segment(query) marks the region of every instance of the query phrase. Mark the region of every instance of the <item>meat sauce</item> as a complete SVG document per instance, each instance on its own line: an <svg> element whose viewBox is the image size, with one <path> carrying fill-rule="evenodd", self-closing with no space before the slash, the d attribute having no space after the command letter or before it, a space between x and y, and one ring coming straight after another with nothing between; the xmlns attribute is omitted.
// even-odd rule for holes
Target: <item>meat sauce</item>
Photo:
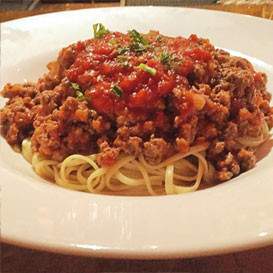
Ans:
<svg viewBox="0 0 273 273"><path fill-rule="evenodd" d="M226 52L215 48L207 39L203 39L194 34L187 37L167 37L154 30L142 35L134 29L125 33L108 31L103 25L94 25L95 37L84 41L80 41L61 50L57 59L48 65L49 71L35 84L15 85L7 84L1 94L9 99L6 105L1 111L1 132L10 145L20 145L24 138L31 138L33 150L48 158L62 160L70 154L79 153L83 154L98 153L97 160L100 165L107 166L114 164L121 153L137 156L143 154L147 161L152 164L158 163L177 152L187 152L191 146L204 143L208 144L207 159L215 169L215 181L225 181L254 166L256 158L252 149L238 145L236 141L238 137L258 137L265 122L269 129L273 126L273 109L269 104L271 95L266 91L266 75L256 71L246 59L231 56Z"/></svg>

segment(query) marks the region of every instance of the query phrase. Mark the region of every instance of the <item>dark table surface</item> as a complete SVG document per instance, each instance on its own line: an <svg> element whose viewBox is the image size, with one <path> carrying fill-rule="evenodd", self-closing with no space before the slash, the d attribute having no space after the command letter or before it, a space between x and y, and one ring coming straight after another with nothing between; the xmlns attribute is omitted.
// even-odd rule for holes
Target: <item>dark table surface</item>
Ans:
<svg viewBox="0 0 273 273"><path fill-rule="evenodd" d="M21 248L14 246L2 244L2 273L82 273L105 272L126 272L130 273L137 272L145 273L162 272L178 272L182 273L186 272L211 273L273 273L273 246L254 250L217 256L203 257L188 259L162 260L149 260L101 259L89 257L81 257L57 254Z"/></svg>

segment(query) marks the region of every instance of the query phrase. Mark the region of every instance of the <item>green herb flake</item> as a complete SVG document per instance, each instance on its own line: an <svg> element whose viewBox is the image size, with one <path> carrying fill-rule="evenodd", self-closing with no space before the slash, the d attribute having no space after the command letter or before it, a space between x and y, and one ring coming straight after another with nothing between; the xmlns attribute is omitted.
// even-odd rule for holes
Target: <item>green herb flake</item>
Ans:
<svg viewBox="0 0 273 273"><path fill-rule="evenodd" d="M75 97L79 100L81 101L86 99L85 98L81 88L79 85L80 84L75 83L71 83L71 87L74 89L75 93Z"/></svg>
<svg viewBox="0 0 273 273"><path fill-rule="evenodd" d="M155 41L157 42L161 42L162 40L162 35L159 34L156 38Z"/></svg>
<svg viewBox="0 0 273 273"><path fill-rule="evenodd" d="M120 55L124 54L130 50L130 48L129 47L125 47L121 48L123 47L119 48L118 47L117 51L119 55Z"/></svg>
<svg viewBox="0 0 273 273"><path fill-rule="evenodd" d="M160 56L160 61L161 63L166 65L170 65L171 58L171 54L165 51L163 51Z"/></svg>
<svg viewBox="0 0 273 273"><path fill-rule="evenodd" d="M80 88L79 84L75 83L71 83L71 87L76 91L81 91L81 86Z"/></svg>
<svg viewBox="0 0 273 273"><path fill-rule="evenodd" d="M85 98L85 97L83 93L79 91L76 91L76 98L81 101L86 99Z"/></svg>
<svg viewBox="0 0 273 273"><path fill-rule="evenodd" d="M148 65L141 63L138 67L144 71L148 73L153 76L155 76L157 72L155 68L149 67Z"/></svg>
<svg viewBox="0 0 273 273"><path fill-rule="evenodd" d="M128 32L130 36L133 40L134 42L144 44L142 45L147 45L148 43L148 41L137 31L133 29L134 30L132 30Z"/></svg>
<svg viewBox="0 0 273 273"><path fill-rule="evenodd" d="M149 47L149 43L148 42L140 33L133 29L134 30L132 30L128 32L130 37L131 37L133 41L130 46L130 48L134 51L138 53L145 51Z"/></svg>
<svg viewBox="0 0 273 273"><path fill-rule="evenodd" d="M113 86L111 91L118 97L121 97L123 95L123 91L122 90L119 86L115 85Z"/></svg>
<svg viewBox="0 0 273 273"><path fill-rule="evenodd" d="M105 35L109 33L109 30L102 24L100 23L95 24L93 26L94 38L101 38L105 36Z"/></svg>
<svg viewBox="0 0 273 273"><path fill-rule="evenodd" d="M147 46L142 45L144 44L138 43L135 43L131 44L131 49L137 53L140 53L147 50Z"/></svg>

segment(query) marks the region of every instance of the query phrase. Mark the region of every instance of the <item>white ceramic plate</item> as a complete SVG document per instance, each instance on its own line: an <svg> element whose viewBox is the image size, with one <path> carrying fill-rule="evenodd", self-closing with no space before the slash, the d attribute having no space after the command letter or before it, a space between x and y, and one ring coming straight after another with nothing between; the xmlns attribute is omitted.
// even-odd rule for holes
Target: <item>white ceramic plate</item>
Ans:
<svg viewBox="0 0 273 273"><path fill-rule="evenodd" d="M110 257L146 258L183 257L217 254L273 244L273 152L271 152L257 164L256 168L227 183L197 192L178 196L144 197L121 197L96 195L67 190L44 181L35 175L30 166L1 139L0 168L0 176L2 191L2 217L1 229L2 237L5 241L31 247L66 253ZM267 88L273 92L273 22L257 18L226 13L192 9L140 7L132 8L96 9L55 13L7 22L1 25L1 75L2 83L37 79L45 70L47 62L55 58L58 51L62 47L80 39L86 39L92 35L91 27L93 23L101 22L113 30L125 31L134 28L144 32L151 29L160 30L163 34L187 36L192 33L209 38L214 45L230 50L233 54L247 56L255 65L257 69L266 72L269 80Z"/></svg>

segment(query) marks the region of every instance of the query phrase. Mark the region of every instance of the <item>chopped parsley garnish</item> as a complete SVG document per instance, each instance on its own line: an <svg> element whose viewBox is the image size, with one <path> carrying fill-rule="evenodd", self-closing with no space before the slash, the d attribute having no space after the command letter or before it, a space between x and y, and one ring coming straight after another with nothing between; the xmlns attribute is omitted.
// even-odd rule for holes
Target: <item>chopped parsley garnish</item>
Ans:
<svg viewBox="0 0 273 273"><path fill-rule="evenodd" d="M130 48L134 51L138 53L145 51L148 47L149 46L148 42L140 33L133 29L134 30L132 30L128 32L130 37L131 37L133 41L131 45L130 44Z"/></svg>
<svg viewBox="0 0 273 273"><path fill-rule="evenodd" d="M157 42L161 42L162 40L162 35L159 34L156 38L155 41Z"/></svg>
<svg viewBox="0 0 273 273"><path fill-rule="evenodd" d="M105 36L105 35L109 33L109 31L103 24L99 23L95 24L93 26L94 35L94 38L101 38Z"/></svg>
<svg viewBox="0 0 273 273"><path fill-rule="evenodd" d="M85 99L84 95L80 86L78 85L80 84L75 83L71 83L71 87L74 89L75 93L75 97L79 100L80 100L80 101Z"/></svg>
<svg viewBox="0 0 273 273"><path fill-rule="evenodd" d="M140 43L134 43L132 44L131 45L131 49L137 53L142 53L140 52L146 51L147 47Z"/></svg>
<svg viewBox="0 0 273 273"><path fill-rule="evenodd" d="M172 58L171 54L165 51L163 51L160 56L160 62L165 65L170 65L170 62Z"/></svg>
<svg viewBox="0 0 273 273"><path fill-rule="evenodd" d="M141 63L138 67L144 71L148 73L153 76L155 76L157 71L155 70L157 69L148 66L148 65Z"/></svg>
<svg viewBox="0 0 273 273"><path fill-rule="evenodd" d="M147 45L148 43L146 39L137 31L133 29L134 30L132 30L128 32L130 36L133 40L135 42L140 43L144 45Z"/></svg>
<svg viewBox="0 0 273 273"><path fill-rule="evenodd" d="M121 55L129 51L130 49L127 47L122 47L117 49L119 55Z"/></svg>
<svg viewBox="0 0 273 273"><path fill-rule="evenodd" d="M72 81L71 86L75 91L81 91L81 87L78 85L80 84L74 83Z"/></svg>
<svg viewBox="0 0 273 273"><path fill-rule="evenodd" d="M76 98L81 101L84 100L85 100L84 94L82 92L78 91L76 91Z"/></svg>
<svg viewBox="0 0 273 273"><path fill-rule="evenodd" d="M122 90L119 86L115 85L113 86L111 91L118 97L121 97L123 95L123 91Z"/></svg>

